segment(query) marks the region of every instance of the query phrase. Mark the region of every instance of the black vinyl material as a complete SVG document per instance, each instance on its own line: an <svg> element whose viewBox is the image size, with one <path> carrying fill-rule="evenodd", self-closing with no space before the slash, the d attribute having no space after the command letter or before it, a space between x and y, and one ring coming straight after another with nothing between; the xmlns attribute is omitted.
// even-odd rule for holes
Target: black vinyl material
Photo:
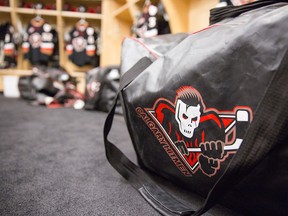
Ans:
<svg viewBox="0 0 288 216"><path fill-rule="evenodd" d="M287 3L278 3L247 11L233 19L229 19L187 37L162 57L143 68L140 60L129 72L139 74L135 79L131 77L122 90L123 103L126 122L138 159L140 167L147 169L190 191L195 192L206 198L206 203L193 215L201 215L218 201L245 215L283 215L287 210L287 187L283 183L288 175L282 162L278 163L280 167L272 171L266 161L273 161L276 167L277 155L287 162L285 146L287 135L285 135L287 120L285 108L287 88L285 84L288 58L288 24ZM128 161L113 159L112 165L129 169L141 179L141 171ZM109 113L104 129L104 135L107 157L113 153L112 144L106 139L113 119ZM129 182L132 177L128 172L116 168ZM185 125L185 119L190 119L196 126L192 129ZM265 182L273 182L274 186L268 186ZM244 197L250 197L251 206ZM141 180L138 185L133 183L135 188L141 186ZM260 178L266 174L265 181ZM122 77L127 79L128 72ZM258 186L251 189L251 185Z"/></svg>
<svg viewBox="0 0 288 216"><path fill-rule="evenodd" d="M86 77L85 100L85 109L90 110L97 110L105 112L108 112L111 108L119 86L120 76L120 67L117 65L113 66L105 67L98 67L91 70L87 72ZM116 113L122 113L120 100L117 105Z"/></svg>
<svg viewBox="0 0 288 216"><path fill-rule="evenodd" d="M180 33L176 34L172 34L162 35L156 37L148 38L124 38L121 51L121 74L123 74L129 70L132 66L144 56L148 57L151 61L155 61L158 57L162 56L168 52L176 46L190 34L187 33Z"/></svg>
<svg viewBox="0 0 288 216"><path fill-rule="evenodd" d="M35 76L21 76L19 79L18 83L18 87L20 94L21 98L28 100L35 100L37 98L36 93L36 89L34 87L32 83L32 81Z"/></svg>
<svg viewBox="0 0 288 216"><path fill-rule="evenodd" d="M215 8L211 9L210 14L210 25L217 23L225 19L229 18L233 18L238 16L245 12L246 12L260 8L264 6L265 6L281 2L288 2L287 0L259 0L248 4L240 5L242 6L237 6L229 5L225 7Z"/></svg>

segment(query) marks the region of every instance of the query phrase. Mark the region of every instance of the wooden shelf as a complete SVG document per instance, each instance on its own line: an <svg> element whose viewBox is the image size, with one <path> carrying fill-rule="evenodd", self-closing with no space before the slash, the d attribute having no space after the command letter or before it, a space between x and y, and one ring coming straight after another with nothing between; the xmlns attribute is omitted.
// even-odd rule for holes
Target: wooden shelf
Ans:
<svg viewBox="0 0 288 216"><path fill-rule="evenodd" d="M93 13L86 13L76 12L66 11L62 11L61 14L62 17L69 18L84 18L91 19L100 20L102 19L102 15L101 14Z"/></svg>
<svg viewBox="0 0 288 216"><path fill-rule="evenodd" d="M11 7L4 6L0 6L0 12L6 12L10 13L11 11Z"/></svg>
<svg viewBox="0 0 288 216"><path fill-rule="evenodd" d="M8 75L15 76L19 76L30 75L32 74L32 70L26 70L18 69L14 69L10 68L12 69L0 69L0 75L3 76L10 76Z"/></svg>
<svg viewBox="0 0 288 216"><path fill-rule="evenodd" d="M52 10L38 9L22 8L17 8L15 9L16 13L23 14L38 14L48 16L56 16L60 13L56 10Z"/></svg>

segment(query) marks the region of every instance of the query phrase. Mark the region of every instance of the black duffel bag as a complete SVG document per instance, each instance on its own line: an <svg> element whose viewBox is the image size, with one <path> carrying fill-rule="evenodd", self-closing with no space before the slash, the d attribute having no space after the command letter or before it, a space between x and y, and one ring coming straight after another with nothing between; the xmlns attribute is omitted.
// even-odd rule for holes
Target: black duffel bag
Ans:
<svg viewBox="0 0 288 216"><path fill-rule="evenodd" d="M287 146L288 92L287 82L288 78L288 3L273 4L269 0L270 4L256 6L256 2L248 5L251 9L239 14L221 21L202 31L192 34L163 56L153 62L145 56L122 76L119 90L121 94L126 123L136 152L139 166L131 162L108 138L114 115L114 109L109 113L104 126L104 139L107 157L112 166L135 187L151 205L164 215L201 215L215 204L219 203L244 215L286 215L288 211L288 150ZM193 209L178 201L155 184L142 169L148 170L189 191L207 198L201 208ZM242 7L235 7L238 12Z"/></svg>
<svg viewBox="0 0 288 216"><path fill-rule="evenodd" d="M31 101L36 100L37 96L37 92L32 82L35 77L35 75L26 75L28 76L23 76L19 77L18 86L18 87L20 94L21 98L27 100Z"/></svg>
<svg viewBox="0 0 288 216"><path fill-rule="evenodd" d="M176 34L171 34L161 35L156 37L140 38L126 37L122 44L121 57L121 65L120 69L122 75L128 70L138 61L144 56L148 57L151 61L155 61L158 58L166 54L170 50L176 46L190 34L187 33L180 33Z"/></svg>
<svg viewBox="0 0 288 216"><path fill-rule="evenodd" d="M119 87L120 73L120 67L117 65L113 65L115 66L99 67L94 68L87 72L86 76L85 99L85 104L84 108L87 110L96 110L106 112L110 110L112 106ZM116 112L118 113L122 113L121 105L119 100L118 100Z"/></svg>

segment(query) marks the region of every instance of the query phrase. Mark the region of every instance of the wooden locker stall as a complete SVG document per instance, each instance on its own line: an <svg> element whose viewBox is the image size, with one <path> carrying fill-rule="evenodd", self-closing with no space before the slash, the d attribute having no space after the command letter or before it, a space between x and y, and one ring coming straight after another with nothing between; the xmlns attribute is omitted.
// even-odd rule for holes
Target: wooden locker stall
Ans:
<svg viewBox="0 0 288 216"><path fill-rule="evenodd" d="M59 42L59 63L65 70L73 76L76 76L80 84L78 87L80 91L84 92L85 76L85 72L92 68L90 65L79 67L72 63L68 58L65 52L65 42L64 38L66 33L71 29L77 20L82 18L88 21L91 26L99 29L101 34L100 38L100 66L106 66L120 64L121 45L124 38L128 36L133 36L131 28L137 17L140 13L145 0L75 0L68 1L64 0L49 0L44 2L55 6L55 10L26 8L23 8L23 2L29 2L36 3L39 1L33 0L27 0L22 2L21 0L9 0L9 6L0 6L0 19L3 21L10 21L18 32L23 33L29 21L38 14L50 23L58 32ZM172 33L187 32L194 32L209 25L209 10L217 5L218 1L214 0L161 0L170 19L170 26ZM28 61L23 59L21 47L19 49L16 68L0 69L0 91L3 90L2 76L7 75L12 75L19 76L27 74L31 74L32 65ZM101 13L94 13L65 11L65 3L76 6L82 5L86 7L101 7ZM152 4L158 4L159 0L151 0Z"/></svg>

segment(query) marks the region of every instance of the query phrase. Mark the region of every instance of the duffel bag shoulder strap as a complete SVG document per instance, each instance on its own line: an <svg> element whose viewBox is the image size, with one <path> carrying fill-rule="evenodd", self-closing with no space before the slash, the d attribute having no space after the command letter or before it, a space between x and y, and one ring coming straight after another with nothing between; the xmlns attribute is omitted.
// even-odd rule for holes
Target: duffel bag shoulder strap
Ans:
<svg viewBox="0 0 288 216"><path fill-rule="evenodd" d="M151 64L151 61L145 57L137 62L130 70L123 75L114 105L108 115L104 127L104 140L107 158L110 163L135 189L139 191L144 198L157 210L164 215L188 215L199 216L211 208L231 187L227 187L232 181L234 186L241 181L247 174L251 172L256 165L275 147L275 143L280 142L287 135L283 129L288 118L288 111L286 107L288 107L288 87L286 83L288 79L288 54L286 53L281 65L271 81L265 95L259 104L253 121L251 124L237 153L230 162L226 170L211 189L202 207L195 211L177 200L176 198L169 194L154 183L141 168L136 165L131 161L112 143L107 139L112 125L116 105L116 101L122 89L132 81ZM277 113L274 112L277 108Z"/></svg>
<svg viewBox="0 0 288 216"><path fill-rule="evenodd" d="M227 5L229 6L215 8L211 9L210 12L209 24L212 25L221 21L227 18L231 18L239 16L239 15L249 11L269 5L274 4L280 2L288 2L288 0L263 0L259 1L253 2L239 6Z"/></svg>
<svg viewBox="0 0 288 216"><path fill-rule="evenodd" d="M116 102L122 89L124 88L149 66L152 62L149 58L145 57L137 62L133 67L122 76L119 89L113 105L106 119L104 127L104 142L105 146L106 156L111 165L137 190L141 193L144 198L156 209L163 215L191 215L194 211L190 208L185 205L163 190L153 182L141 168L136 165L125 156L113 143L108 140L108 135L112 126L116 106Z"/></svg>

